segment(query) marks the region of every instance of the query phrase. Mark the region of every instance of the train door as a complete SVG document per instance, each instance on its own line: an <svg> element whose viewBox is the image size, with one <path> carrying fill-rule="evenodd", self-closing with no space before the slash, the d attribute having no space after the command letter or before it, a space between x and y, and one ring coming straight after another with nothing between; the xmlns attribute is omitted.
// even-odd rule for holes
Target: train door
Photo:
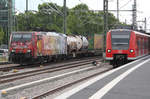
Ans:
<svg viewBox="0 0 150 99"><path fill-rule="evenodd" d="M41 35L37 35L37 56L42 56L42 39Z"/></svg>
<svg viewBox="0 0 150 99"><path fill-rule="evenodd" d="M148 54L147 53L147 46L146 48L147 44L147 39L148 38L144 37L144 55Z"/></svg>
<svg viewBox="0 0 150 99"><path fill-rule="evenodd" d="M138 46L139 52L139 56L141 56L141 41L139 36L138 41Z"/></svg>
<svg viewBox="0 0 150 99"><path fill-rule="evenodd" d="M143 48L141 47L143 47L142 42L143 44L142 40L143 41L141 37L140 39L140 52L141 52L140 56L142 56L143 49L142 51Z"/></svg>
<svg viewBox="0 0 150 99"><path fill-rule="evenodd" d="M32 50L32 54L34 58L38 57L36 55L36 33L33 33L32 36L32 47L33 45Z"/></svg>
<svg viewBox="0 0 150 99"><path fill-rule="evenodd" d="M141 41L141 56L143 56L144 52L143 48L144 50L144 44L143 40L144 41L142 36Z"/></svg>
<svg viewBox="0 0 150 99"><path fill-rule="evenodd" d="M147 36L146 43L146 54L149 54L149 47L148 38Z"/></svg>
<svg viewBox="0 0 150 99"><path fill-rule="evenodd" d="M145 51L146 47L145 49L146 40L145 42L145 36L143 39L143 55L147 54L146 53Z"/></svg>
<svg viewBox="0 0 150 99"><path fill-rule="evenodd" d="M136 51L136 57L140 56L139 55L139 45L138 36L136 34L136 46L137 44Z"/></svg>

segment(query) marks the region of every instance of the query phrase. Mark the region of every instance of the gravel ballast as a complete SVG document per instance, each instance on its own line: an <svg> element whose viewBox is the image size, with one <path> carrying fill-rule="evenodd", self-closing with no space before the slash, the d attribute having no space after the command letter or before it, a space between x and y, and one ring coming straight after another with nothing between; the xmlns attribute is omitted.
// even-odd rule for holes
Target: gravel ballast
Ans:
<svg viewBox="0 0 150 99"><path fill-rule="evenodd" d="M101 71L107 70L107 69L111 68L110 64L109 66L108 63L107 66L102 66L102 65L106 65L106 64L101 64L101 65L96 67L97 66L93 67L96 69L92 69L88 71L80 73L78 73L74 75L68 76L68 77L56 80L55 81L46 83L31 87L31 88L22 89L16 92L15 90L13 93L9 94L6 96L5 95L5 99L20 99L22 97L27 97L25 98L29 99L35 96L39 96L38 95L48 91L59 87L67 84L71 82L77 81L78 80L89 76L90 75L96 74L97 73ZM67 72L69 72L74 70L76 69L70 69L67 71L68 70L57 72L56 74L55 72L52 74L51 75L47 74L43 74L39 76L35 77L35 76L30 78L30 80L29 78L25 80L26 79L23 79L24 84L25 83L24 81L28 80L27 82L29 82L38 79L36 78L41 79L45 77L48 77L60 74ZM57 93L55 94L53 94L47 97L49 98L46 99L50 99L55 97L60 94ZM20 82L13 82L13 84L11 83L7 85L13 85L11 86L17 85L21 82L22 84L22 81L18 81Z"/></svg>

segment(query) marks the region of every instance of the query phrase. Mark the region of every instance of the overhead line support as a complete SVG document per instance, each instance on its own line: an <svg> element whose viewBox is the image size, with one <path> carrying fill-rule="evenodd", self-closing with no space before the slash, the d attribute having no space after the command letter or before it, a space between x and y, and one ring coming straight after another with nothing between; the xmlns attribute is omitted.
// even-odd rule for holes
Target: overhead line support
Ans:
<svg viewBox="0 0 150 99"><path fill-rule="evenodd" d="M104 35L103 40L104 38L103 43L103 57L105 61L105 56L106 42L106 34L108 30L108 0L103 0L103 5L104 19L104 30L103 37Z"/></svg>
<svg viewBox="0 0 150 99"><path fill-rule="evenodd" d="M26 0L26 12L28 12L28 0Z"/></svg>
<svg viewBox="0 0 150 99"><path fill-rule="evenodd" d="M63 19L64 17L63 22L63 28L64 34L68 34L66 32L67 24L67 20L66 16L67 18L66 13L67 15L66 10L66 0L64 0L64 10Z"/></svg>
<svg viewBox="0 0 150 99"><path fill-rule="evenodd" d="M119 22L119 0L117 0L117 18Z"/></svg>

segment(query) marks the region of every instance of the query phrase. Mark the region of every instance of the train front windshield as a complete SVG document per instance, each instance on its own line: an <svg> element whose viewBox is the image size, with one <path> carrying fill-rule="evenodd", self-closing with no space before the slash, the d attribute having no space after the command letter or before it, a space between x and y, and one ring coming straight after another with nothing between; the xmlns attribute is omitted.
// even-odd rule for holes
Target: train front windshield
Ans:
<svg viewBox="0 0 150 99"><path fill-rule="evenodd" d="M17 41L22 42L24 42L31 41L32 37L32 34L29 34L25 33L27 34L23 33L14 33L12 36L12 41L19 42Z"/></svg>
<svg viewBox="0 0 150 99"><path fill-rule="evenodd" d="M114 50L127 50L129 47L130 33L132 32L128 31L112 31L111 34L112 48Z"/></svg>

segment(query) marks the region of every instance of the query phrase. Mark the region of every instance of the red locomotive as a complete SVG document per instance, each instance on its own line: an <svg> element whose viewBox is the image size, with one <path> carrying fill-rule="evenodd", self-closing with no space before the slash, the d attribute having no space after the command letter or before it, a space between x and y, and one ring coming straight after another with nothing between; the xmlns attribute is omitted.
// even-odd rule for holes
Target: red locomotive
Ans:
<svg viewBox="0 0 150 99"><path fill-rule="evenodd" d="M66 36L62 34L57 33L57 34L53 32L15 32L11 34L10 41L10 45L9 52L10 52L9 56L9 60L14 63L20 63L20 64L37 62L43 63L45 61L49 61L53 58L55 58L60 56L62 57L66 55L67 54L66 49ZM52 43L49 43L50 42Z"/></svg>
<svg viewBox="0 0 150 99"><path fill-rule="evenodd" d="M135 60L139 58L149 54L150 48L149 43L150 45L150 36L146 34L131 30L123 29L113 29L115 30L111 30L107 33L106 42L106 60L109 60L111 65L112 64L115 68L116 67L127 62L128 61Z"/></svg>

